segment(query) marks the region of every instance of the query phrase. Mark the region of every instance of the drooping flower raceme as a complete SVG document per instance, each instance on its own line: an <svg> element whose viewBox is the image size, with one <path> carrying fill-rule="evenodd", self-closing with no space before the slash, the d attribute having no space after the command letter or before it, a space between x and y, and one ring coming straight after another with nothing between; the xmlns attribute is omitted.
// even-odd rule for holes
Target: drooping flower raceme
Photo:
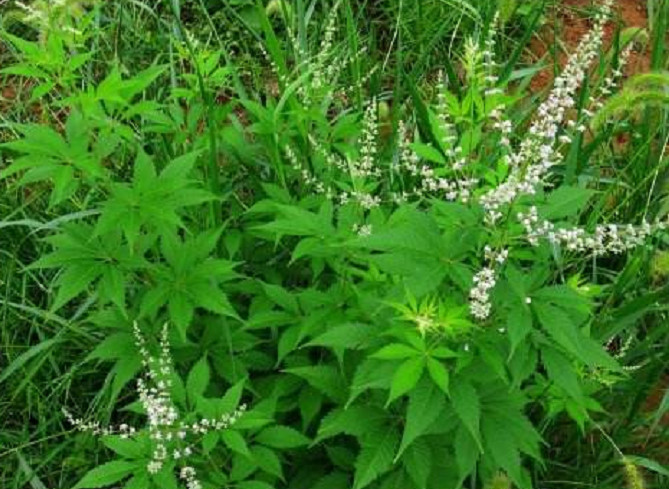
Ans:
<svg viewBox="0 0 669 489"><path fill-rule="evenodd" d="M483 195L480 200L486 212L487 221L493 223L503 216L502 208L512 203L521 195L532 195L551 168L560 163L562 156L558 151L560 131L569 110L576 105L575 96L585 77L590 64L597 56L603 40L604 26L610 14L612 1L606 0L603 4L601 11L596 15L594 27L583 39L569 59L561 76L555 79L554 87L546 101L541 104L534 122L516 152L509 155L508 160L511 167L511 172L506 180Z"/></svg>
<svg viewBox="0 0 669 489"><path fill-rule="evenodd" d="M137 436L147 430L152 444L151 458L147 464L147 472L156 474L163 469L166 462L172 460L181 465L180 474L188 489L198 489L202 487L194 468L185 464L187 458L194 453L195 447L187 441L193 435L200 436L212 431L225 430L234 424L245 412L246 406L242 405L235 411L214 419L201 419L192 423L181 421L179 413L171 397L172 381L172 370L167 323L163 326L159 340L160 354L156 357L151 355L147 343L135 321L133 328L135 343L141 356L144 375L137 380L137 392L142 406L148 418L146 430L127 425L101 427L98 422L86 422L70 414L67 410L62 409L69 423L78 430L102 436L111 435L118 435L124 438Z"/></svg>
<svg viewBox="0 0 669 489"><path fill-rule="evenodd" d="M611 224L597 225L593 233L589 233L584 229L576 227L566 228L557 228L553 223L539 218L537 208L532 206L527 213L519 213L517 217L526 230L528 242L536 247L542 238L554 245L559 245L570 251L591 252L597 257L608 253L619 254L643 244L650 235L657 231L667 229L667 222L659 221L653 224L644 221L640 226Z"/></svg>

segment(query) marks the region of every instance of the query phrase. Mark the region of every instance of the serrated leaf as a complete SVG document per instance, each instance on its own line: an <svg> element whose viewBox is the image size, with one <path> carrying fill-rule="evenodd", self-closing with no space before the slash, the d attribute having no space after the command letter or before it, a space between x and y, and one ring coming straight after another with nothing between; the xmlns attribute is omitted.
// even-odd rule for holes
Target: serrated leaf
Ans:
<svg viewBox="0 0 669 489"><path fill-rule="evenodd" d="M353 378L352 384L350 387L350 395L346 405L347 407L360 395L370 389L389 389L391 380L395 370L395 365L391 362L369 358L359 365Z"/></svg>
<svg viewBox="0 0 669 489"><path fill-rule="evenodd" d="M322 334L307 343L306 346L321 346L333 348L356 349L366 341L374 336L375 332L375 328L370 325L358 323L348 323L330 327Z"/></svg>
<svg viewBox="0 0 669 489"><path fill-rule="evenodd" d="M425 368L425 358L421 357L417 358L412 358L402 363L396 371L391 382L390 394L386 406L394 400L408 392L415 386L422 375Z"/></svg>
<svg viewBox="0 0 669 489"><path fill-rule="evenodd" d="M318 431L316 442L342 434L354 436L361 439L366 433L380 429L384 422L388 419L388 414L382 409L372 406L364 406L360 405L346 408L338 408L325 415L321 421Z"/></svg>
<svg viewBox="0 0 669 489"><path fill-rule="evenodd" d="M190 371L187 378L186 387L188 396L191 403L194 404L199 397L202 397L210 381L210 368L206 356L202 356Z"/></svg>
<svg viewBox="0 0 669 489"><path fill-rule="evenodd" d="M533 305L540 323L553 339L563 348L569 353L591 367L601 366L615 370L619 369L618 364L605 352L603 348L582 332L567 313L560 308L544 303L538 303Z"/></svg>
<svg viewBox="0 0 669 489"><path fill-rule="evenodd" d="M281 462L275 452L275 451L263 446L257 445L251 448L252 459L260 469L269 474L277 477L282 480L284 479Z"/></svg>
<svg viewBox="0 0 669 489"><path fill-rule="evenodd" d="M147 473L141 473L139 474L135 474L126 484L122 489L145 489L150 486L150 481Z"/></svg>
<svg viewBox="0 0 669 489"><path fill-rule="evenodd" d="M144 446L138 441L130 438L122 438L118 436L106 436L102 438L103 444L108 448L121 456L130 459L141 459L145 454Z"/></svg>
<svg viewBox="0 0 669 489"><path fill-rule="evenodd" d="M471 435L466 426L460 425L455 432L454 445L455 457L459 475L459 485L461 485L464 481L474 470L480 454L480 445Z"/></svg>
<svg viewBox="0 0 669 489"><path fill-rule="evenodd" d="M221 400L220 407L224 413L231 413L239 406L243 392L246 381L246 377L229 388L224 395Z"/></svg>
<svg viewBox="0 0 669 489"><path fill-rule="evenodd" d="M402 359L420 356L421 352L403 343L394 343L383 347L379 350L371 355L369 356L372 358L376 358L386 360Z"/></svg>
<svg viewBox="0 0 669 489"><path fill-rule="evenodd" d="M137 462L121 461L112 461L99 466L91 470L86 474L82 478L72 489L90 489L104 487L114 484L125 478L138 468Z"/></svg>
<svg viewBox="0 0 669 489"><path fill-rule="evenodd" d="M449 394L449 375L448 371L444 365L439 361L432 358L428 358L427 362L427 366L429 374L432 380L436 386L446 394Z"/></svg>
<svg viewBox="0 0 669 489"><path fill-rule="evenodd" d="M102 266L87 266L73 265L65 269L65 270L58 280L59 287L57 295L52 306L52 311L56 311L85 290L102 274L104 270Z"/></svg>
<svg viewBox="0 0 669 489"><path fill-rule="evenodd" d="M593 195L594 191L590 189L564 185L549 194L545 205L541 206L540 211L540 215L544 218L550 220L559 219L576 215L581 211Z"/></svg>
<svg viewBox="0 0 669 489"><path fill-rule="evenodd" d="M338 369L332 366L318 365L319 366L297 367L286 369L284 371L302 378L306 381L313 387L323 393L323 394L337 402L343 402L346 398L346 384Z"/></svg>
<svg viewBox="0 0 669 489"><path fill-rule="evenodd" d="M439 389L433 383L424 378L411 393L409 397L409 402L406 415L406 421L399 450L394 460L396 461L401 457L403 453L416 439L427 431L430 426L437 418L444 408L445 404L445 400L444 396Z"/></svg>
<svg viewBox="0 0 669 489"><path fill-rule="evenodd" d="M262 283L262 287L269 298L278 306L295 314L299 314L299 306L295 296L290 293L289 291L278 285L272 284Z"/></svg>
<svg viewBox="0 0 669 489"><path fill-rule="evenodd" d="M574 365L566 358L554 349L544 348L541 353L543 363L546 369L549 379L554 382L568 394L578 402L583 402L583 392L577 374L576 376Z"/></svg>
<svg viewBox="0 0 669 489"><path fill-rule="evenodd" d="M405 469L411 478L415 485L416 489L426 489L428 486L428 480L430 476L433 464L432 456L432 451L430 447L430 443L424 439L417 440L407 449L402 458L402 463Z"/></svg>
<svg viewBox="0 0 669 489"><path fill-rule="evenodd" d="M264 429L256 435L255 440L258 443L274 448L293 448L310 444L310 439L305 436L301 433L293 428L286 426L272 426Z"/></svg>
<svg viewBox="0 0 669 489"><path fill-rule="evenodd" d="M507 320L507 328L511 345L509 356L509 358L513 356L513 354L520 343L525 339L532 329L532 317L529 311L519 305L518 305L510 310Z"/></svg>
<svg viewBox="0 0 669 489"><path fill-rule="evenodd" d="M428 161L442 165L446 163L445 159L441 152L433 147L422 143L411 143L411 148L419 157Z"/></svg>
<svg viewBox="0 0 669 489"><path fill-rule="evenodd" d="M393 455L399 441L399 436L394 428L387 428L371 435L363 441L362 446L355 463L355 472L353 489L361 489L367 486L392 467Z"/></svg>
<svg viewBox="0 0 669 489"><path fill-rule="evenodd" d="M233 429L228 429L220 432L221 439L228 448L242 455L247 456L251 455L247 444L244 438L240 433Z"/></svg>
<svg viewBox="0 0 669 489"><path fill-rule="evenodd" d="M482 419L482 430L485 441L485 445L496 464L503 469L510 477L515 484L521 487L525 487L523 479L524 479L521 469L521 461L518 448L511 434L504 425L500 425L485 418Z"/></svg>
<svg viewBox="0 0 669 489"><path fill-rule="evenodd" d="M467 381L460 380L452 385L451 390L451 401L454 409L459 418L477 444L480 450L483 450L481 441L480 430L480 418L481 410L479 398L477 391L471 383Z"/></svg>

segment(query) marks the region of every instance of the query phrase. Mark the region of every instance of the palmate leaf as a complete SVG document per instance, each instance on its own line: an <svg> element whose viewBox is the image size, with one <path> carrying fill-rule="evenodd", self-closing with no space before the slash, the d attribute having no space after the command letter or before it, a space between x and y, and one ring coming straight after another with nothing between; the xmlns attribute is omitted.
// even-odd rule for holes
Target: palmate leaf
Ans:
<svg viewBox="0 0 669 489"><path fill-rule="evenodd" d="M183 338L190 323L196 308L201 308L214 313L237 318L237 313L220 287L222 283L233 279L238 276L234 270L236 263L226 260L208 257L213 251L220 236L220 230L211 230L182 241L172 233L162 236L161 249L167 263L155 265L151 270L151 275L156 285L148 290L142 298L140 309L141 315L155 315L162 306L167 306L170 316Z"/></svg>
<svg viewBox="0 0 669 489"><path fill-rule="evenodd" d="M46 239L55 250L30 265L28 269L39 268L63 268L62 273L57 277L55 284L58 290L51 309L55 311L97 283L100 299L103 303L112 302L123 311L125 307L125 283L124 274L147 267L146 263L141 256L131 255L125 247L121 246L119 233L111 233L104 238L92 237L92 227L83 223L65 225L62 232Z"/></svg>
<svg viewBox="0 0 669 489"><path fill-rule="evenodd" d="M64 136L48 126L33 124L24 124L16 125L16 129L22 134L22 138L1 145L22 155L0 173L0 178L5 178L18 173L24 173L19 181L20 186L47 180L54 186L50 198L50 206L54 206L64 201L74 194L82 181L98 179L106 174L101 160L114 149L115 145L109 141L103 152L101 146L93 144L95 133L90 125L77 110L72 110L66 122Z"/></svg>
<svg viewBox="0 0 669 489"><path fill-rule="evenodd" d="M132 249L142 229L156 230L163 234L169 234L171 230L182 225L180 213L183 208L203 203L212 200L213 196L188 177L200 153L193 152L174 159L157 175L154 163L148 155L140 151L136 158L132 183L116 183L112 185L110 198L104 204L95 231L97 235L103 235L115 229L121 229Z"/></svg>

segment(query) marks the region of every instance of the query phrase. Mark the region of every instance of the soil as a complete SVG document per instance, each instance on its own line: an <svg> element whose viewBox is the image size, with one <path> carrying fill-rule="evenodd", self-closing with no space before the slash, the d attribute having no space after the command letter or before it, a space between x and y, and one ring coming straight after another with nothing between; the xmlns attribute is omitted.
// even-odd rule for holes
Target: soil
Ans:
<svg viewBox="0 0 669 489"><path fill-rule="evenodd" d="M557 64L562 67L566 63L569 53L573 51L583 37L593 27L589 13L592 5L591 0L564 0L558 9L552 12L547 23L531 41L529 45L531 59L535 61L542 59L547 63L548 67L536 74L530 84L530 89L534 94L551 86L553 81L553 45L557 45ZM645 0L615 0L615 18L605 26L604 49L610 47L617 28L628 28L632 27L647 28L648 20ZM650 52L649 47L645 45L640 51L636 50L631 54L626 70L627 75L647 71L650 66Z"/></svg>

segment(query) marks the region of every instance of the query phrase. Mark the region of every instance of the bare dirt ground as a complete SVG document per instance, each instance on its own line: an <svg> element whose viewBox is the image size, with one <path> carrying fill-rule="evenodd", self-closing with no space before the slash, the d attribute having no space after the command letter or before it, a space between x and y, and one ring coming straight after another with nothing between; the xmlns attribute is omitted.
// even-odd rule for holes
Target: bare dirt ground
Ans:
<svg viewBox="0 0 669 489"><path fill-rule="evenodd" d="M543 59L548 65L545 69L535 75L530 84L531 91L536 93L552 85L553 78L554 44L558 47L557 62L561 67L565 64L569 53L575 48L581 39L592 28L592 22L590 16L591 0L564 0L559 8L548 14L548 22L531 41L529 48L533 60ZM615 18L605 27L605 45L607 49L611 44L617 27L626 28L634 27L647 28L648 24L646 0L616 0L615 5ZM639 51L635 50L630 57L626 70L627 74L637 73L647 71L650 65L650 50L646 47Z"/></svg>

